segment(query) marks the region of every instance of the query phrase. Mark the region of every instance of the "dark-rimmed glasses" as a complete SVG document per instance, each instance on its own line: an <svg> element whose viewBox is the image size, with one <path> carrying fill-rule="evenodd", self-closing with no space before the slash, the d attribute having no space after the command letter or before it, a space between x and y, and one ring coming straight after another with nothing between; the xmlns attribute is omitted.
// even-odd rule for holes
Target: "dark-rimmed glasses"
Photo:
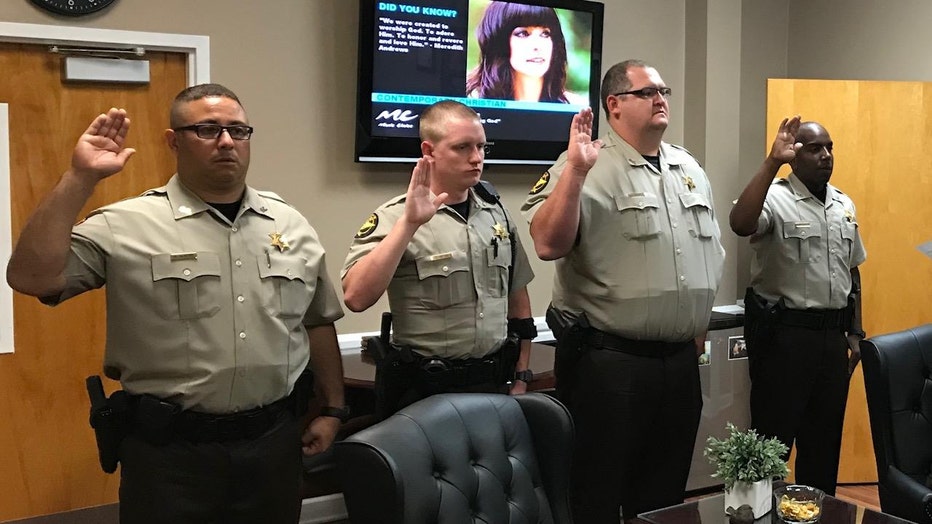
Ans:
<svg viewBox="0 0 932 524"><path fill-rule="evenodd" d="M184 131L188 130L195 131L198 138L205 139L218 139L225 130L232 140L249 140L254 130L253 127L245 125L233 125L227 126L216 124L195 124L191 125L173 128L174 131Z"/></svg>
<svg viewBox="0 0 932 524"><path fill-rule="evenodd" d="M672 95L672 89L668 87L647 87L636 90L633 90L624 92L614 93L613 96L628 95L634 95L643 99L650 99L654 97L659 93L662 97L667 98Z"/></svg>

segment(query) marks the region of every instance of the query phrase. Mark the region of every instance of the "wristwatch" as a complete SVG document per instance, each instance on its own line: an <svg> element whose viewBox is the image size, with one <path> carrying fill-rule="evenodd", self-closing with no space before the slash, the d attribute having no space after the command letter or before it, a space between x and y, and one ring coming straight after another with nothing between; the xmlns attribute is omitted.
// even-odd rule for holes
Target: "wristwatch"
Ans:
<svg viewBox="0 0 932 524"><path fill-rule="evenodd" d="M532 381L533 377L533 373L529 368L524 370L518 371L515 372L515 380L519 380L524 382L528 384Z"/></svg>
<svg viewBox="0 0 932 524"><path fill-rule="evenodd" d="M848 333L850 335L857 335L861 337L862 339L866 338L866 334L864 330L863 329L859 329L857 330L849 330Z"/></svg>
<svg viewBox="0 0 932 524"><path fill-rule="evenodd" d="M323 406L320 410L319 416L326 417L334 417L345 423L350 417L350 410L349 406L338 407L328 406Z"/></svg>

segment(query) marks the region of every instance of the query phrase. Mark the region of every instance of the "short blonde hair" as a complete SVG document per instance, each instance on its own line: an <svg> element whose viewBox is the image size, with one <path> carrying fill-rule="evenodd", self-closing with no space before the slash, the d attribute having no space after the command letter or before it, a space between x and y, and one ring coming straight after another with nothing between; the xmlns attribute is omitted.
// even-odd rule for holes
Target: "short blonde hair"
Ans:
<svg viewBox="0 0 932 524"><path fill-rule="evenodd" d="M471 108L459 102L452 100L444 100L433 104L423 111L420 116L419 123L419 136L422 141L436 142L441 140L445 135L445 125L448 119L452 117L479 120L479 115Z"/></svg>

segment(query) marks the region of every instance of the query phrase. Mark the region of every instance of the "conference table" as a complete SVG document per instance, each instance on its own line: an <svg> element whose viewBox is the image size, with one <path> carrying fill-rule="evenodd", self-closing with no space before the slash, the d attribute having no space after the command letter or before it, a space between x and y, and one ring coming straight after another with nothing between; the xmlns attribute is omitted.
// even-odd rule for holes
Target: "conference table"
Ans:
<svg viewBox="0 0 932 524"><path fill-rule="evenodd" d="M724 494L720 494L639 515L639 520L644 523L655 524L728 524L729 518L724 512ZM826 496L823 502L823 514L818 524L909 524L910 521L905 520L844 501L831 496ZM773 510L753 522L757 524L782 524L782 521Z"/></svg>

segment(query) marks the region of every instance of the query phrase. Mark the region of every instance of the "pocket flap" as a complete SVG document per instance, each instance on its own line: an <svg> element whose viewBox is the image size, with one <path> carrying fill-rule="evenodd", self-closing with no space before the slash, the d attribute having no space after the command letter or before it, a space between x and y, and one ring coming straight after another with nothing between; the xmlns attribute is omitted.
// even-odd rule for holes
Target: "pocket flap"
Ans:
<svg viewBox="0 0 932 524"><path fill-rule="evenodd" d="M785 222L783 225L783 232L784 238L791 238L804 239L814 237L818 239L821 235L820 229L818 223L806 222Z"/></svg>
<svg viewBox="0 0 932 524"><path fill-rule="evenodd" d="M712 207L705 195L698 193L681 193L679 196L681 202L685 208L689 208L699 206L709 209Z"/></svg>
<svg viewBox="0 0 932 524"><path fill-rule="evenodd" d="M635 193L627 195L615 195L614 197L617 208L618 211L634 209L659 208L659 202L657 197L650 193Z"/></svg>
<svg viewBox="0 0 932 524"><path fill-rule="evenodd" d="M289 256L285 256L279 253L271 251L257 256L257 261L260 278L278 277L293 280L305 281L306 260L299 257Z"/></svg>
<svg viewBox="0 0 932 524"><path fill-rule="evenodd" d="M468 271L469 264L464 251L454 251L449 253L437 254L420 257L416 261L418 277L421 280L434 276L440 276L445 277L457 271Z"/></svg>
<svg viewBox="0 0 932 524"><path fill-rule="evenodd" d="M153 282L165 279L177 279L189 281L202 276L220 276L220 266L219 257L216 253L208 252L197 252L195 257L187 254L183 257L166 253L153 255L151 258Z"/></svg>

